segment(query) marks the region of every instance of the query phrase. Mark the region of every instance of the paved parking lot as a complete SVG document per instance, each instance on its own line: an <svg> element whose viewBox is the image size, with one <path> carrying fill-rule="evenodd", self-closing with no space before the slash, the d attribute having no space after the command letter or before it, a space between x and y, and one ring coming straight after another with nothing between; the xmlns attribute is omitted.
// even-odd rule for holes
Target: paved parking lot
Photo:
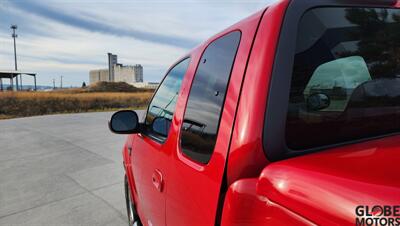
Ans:
<svg viewBox="0 0 400 226"><path fill-rule="evenodd" d="M127 225L123 185L123 171L121 149L126 136L112 134L108 131L107 122L112 113L82 113L33 117L0 121L0 225L88 225Z"/></svg>

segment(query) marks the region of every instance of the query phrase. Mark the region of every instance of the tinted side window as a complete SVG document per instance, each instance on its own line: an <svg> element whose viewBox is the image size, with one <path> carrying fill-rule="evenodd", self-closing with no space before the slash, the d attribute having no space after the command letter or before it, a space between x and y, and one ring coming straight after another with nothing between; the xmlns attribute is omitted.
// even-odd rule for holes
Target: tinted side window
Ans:
<svg viewBox="0 0 400 226"><path fill-rule="evenodd" d="M233 32L218 39L209 45L205 51L201 59L193 81L183 121L181 139L181 145L183 153L195 161L202 163L206 163L210 160L216 141L219 124L228 84L236 53L239 45L241 34L240 32Z"/></svg>
<svg viewBox="0 0 400 226"><path fill-rule="evenodd" d="M297 49L294 65L286 127L286 140L288 147L294 150L301 150L352 141L400 132L400 10L396 9L364 8L318 8L308 11L301 19L298 32Z"/></svg>
<svg viewBox="0 0 400 226"><path fill-rule="evenodd" d="M173 115L175 111L176 102L178 97L181 86L182 81L187 69L190 61L189 57L178 64L173 68L168 73L163 81L160 85L149 106L145 121L146 130L154 135L161 136L159 137L163 138L167 137L170 127Z"/></svg>

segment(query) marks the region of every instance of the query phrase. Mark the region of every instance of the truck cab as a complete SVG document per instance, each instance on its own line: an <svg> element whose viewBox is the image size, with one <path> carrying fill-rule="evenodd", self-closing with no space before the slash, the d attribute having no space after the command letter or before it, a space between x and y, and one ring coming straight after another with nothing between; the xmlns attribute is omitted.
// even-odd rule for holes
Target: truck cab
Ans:
<svg viewBox="0 0 400 226"><path fill-rule="evenodd" d="M141 120L134 111L121 111L114 114L108 124L112 132L129 135L122 151L124 161L127 208L130 225L158 226L163 225L376 225L400 225L400 154L400 64L400 4L394 0L280 0L216 35L186 54L169 69L150 102L149 106Z"/></svg>

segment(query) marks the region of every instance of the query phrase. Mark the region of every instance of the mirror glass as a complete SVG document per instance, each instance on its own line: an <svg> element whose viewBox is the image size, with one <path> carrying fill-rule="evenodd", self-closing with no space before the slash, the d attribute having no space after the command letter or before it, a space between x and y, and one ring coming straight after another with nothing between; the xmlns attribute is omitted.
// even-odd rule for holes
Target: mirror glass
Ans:
<svg viewBox="0 0 400 226"><path fill-rule="evenodd" d="M365 61L361 56L352 56L343 58L342 58L327 62L317 67L309 81L303 93L305 98L311 100L315 100L317 97L310 98L311 95L321 93L326 95L331 102L329 108L325 107L325 111L343 112L347 105L354 89L363 83L372 80Z"/></svg>
<svg viewBox="0 0 400 226"><path fill-rule="evenodd" d="M120 111L115 113L114 114L111 119L110 124L110 128L113 132L118 133L133 133L137 130L139 126L138 117L135 111Z"/></svg>
<svg viewBox="0 0 400 226"><path fill-rule="evenodd" d="M307 100L307 107L309 110L316 111L325 109L329 107L330 105L330 100L329 96L325 94L320 93L318 94L311 94Z"/></svg>

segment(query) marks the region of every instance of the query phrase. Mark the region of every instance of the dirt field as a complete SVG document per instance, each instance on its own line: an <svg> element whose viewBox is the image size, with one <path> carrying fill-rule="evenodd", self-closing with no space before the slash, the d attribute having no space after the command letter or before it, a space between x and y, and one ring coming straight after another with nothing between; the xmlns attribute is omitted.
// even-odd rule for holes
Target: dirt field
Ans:
<svg viewBox="0 0 400 226"><path fill-rule="evenodd" d="M125 93L126 92L83 92L79 89L74 90L70 90L50 92L6 92L0 93L0 119L52 114L61 113L73 113L84 112L103 111L129 108L136 109L142 109L146 107L148 102L152 95L151 91Z"/></svg>

